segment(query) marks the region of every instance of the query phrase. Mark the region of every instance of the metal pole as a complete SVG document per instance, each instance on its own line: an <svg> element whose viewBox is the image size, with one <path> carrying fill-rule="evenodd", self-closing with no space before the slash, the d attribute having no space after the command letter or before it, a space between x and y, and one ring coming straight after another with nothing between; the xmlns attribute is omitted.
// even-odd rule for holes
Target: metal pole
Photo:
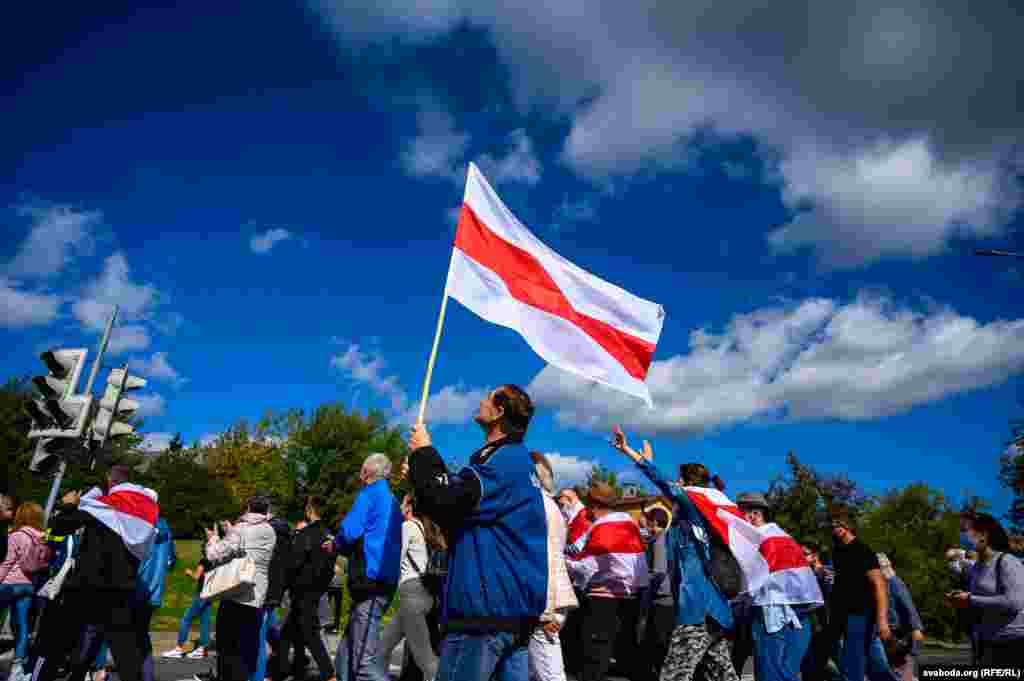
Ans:
<svg viewBox="0 0 1024 681"><path fill-rule="evenodd" d="M111 333L119 308L115 305L114 310L108 322L100 344L97 356L92 367L91 372L84 390L82 394L89 395L102 363L102 359L108 345ZM66 461L62 456L57 473L54 479L44 512L44 526L47 526L51 515L66 467Z"/></svg>

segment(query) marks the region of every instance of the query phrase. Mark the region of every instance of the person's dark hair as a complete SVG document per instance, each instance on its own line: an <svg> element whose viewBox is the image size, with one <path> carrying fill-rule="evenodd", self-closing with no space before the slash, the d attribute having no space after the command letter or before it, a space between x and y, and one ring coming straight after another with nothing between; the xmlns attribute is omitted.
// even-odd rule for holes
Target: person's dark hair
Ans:
<svg viewBox="0 0 1024 681"><path fill-rule="evenodd" d="M991 515L984 513L976 513L971 521L971 528L978 533L985 533L990 547L996 551L1003 552L1009 552L1009 536L999 522Z"/></svg>
<svg viewBox="0 0 1024 681"><path fill-rule="evenodd" d="M502 420L502 430L508 435L525 435L534 412L534 407L530 398L524 390L516 385L506 384L496 390L493 397L493 403L496 407L504 409Z"/></svg>
<svg viewBox="0 0 1024 681"><path fill-rule="evenodd" d="M306 499L306 505L311 508L317 515L321 515L324 505L324 499L318 495L309 495Z"/></svg>
<svg viewBox="0 0 1024 681"><path fill-rule="evenodd" d="M704 465L699 463L686 463L679 466L679 475L684 484L688 486L708 487L710 479L710 473Z"/></svg>
<svg viewBox="0 0 1024 681"><path fill-rule="evenodd" d="M415 494L409 494L409 501L412 514L422 525L426 542L431 551L447 551L448 545L447 537L442 529L428 516L420 512L418 506L416 499Z"/></svg>
<svg viewBox="0 0 1024 681"><path fill-rule="evenodd" d="M832 505L829 511L829 518L832 523L838 523L853 533L857 534L857 525L852 510L849 505L841 502L837 502Z"/></svg>
<svg viewBox="0 0 1024 681"><path fill-rule="evenodd" d="M270 505L270 501L269 497L262 495L258 495L249 498L248 500L247 507L249 512L259 514L265 514L269 512Z"/></svg>

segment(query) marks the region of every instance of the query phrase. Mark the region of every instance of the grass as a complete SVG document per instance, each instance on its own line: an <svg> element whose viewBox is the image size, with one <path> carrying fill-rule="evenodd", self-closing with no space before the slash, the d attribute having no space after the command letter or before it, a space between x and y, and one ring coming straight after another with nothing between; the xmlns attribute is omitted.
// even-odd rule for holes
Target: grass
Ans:
<svg viewBox="0 0 1024 681"><path fill-rule="evenodd" d="M151 631L176 632L183 616L191 605L196 586L196 582L185 574L185 569L195 569L200 558L201 541L196 540L176 540L175 545L178 559L175 567L167 573L162 607L154 614ZM342 618L342 625L346 621L350 602L347 591L343 589ZM391 606L384 616L384 622L388 621L397 607L398 600L397 594ZM215 621L218 604L216 601L212 609L211 622L211 630ZM198 621L194 621L193 630L198 631ZM278 621L281 622L282 611L278 610Z"/></svg>

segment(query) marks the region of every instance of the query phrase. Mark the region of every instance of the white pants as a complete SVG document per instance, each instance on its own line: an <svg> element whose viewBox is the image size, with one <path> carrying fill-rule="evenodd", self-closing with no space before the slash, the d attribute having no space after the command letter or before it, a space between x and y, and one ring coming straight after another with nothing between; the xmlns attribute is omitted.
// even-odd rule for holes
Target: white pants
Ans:
<svg viewBox="0 0 1024 681"><path fill-rule="evenodd" d="M529 656L529 681L566 681L561 643L559 636L549 637L542 626L537 626L533 632L530 639L528 648Z"/></svg>
<svg viewBox="0 0 1024 681"><path fill-rule="evenodd" d="M436 675L439 661L432 648L426 618L434 604L434 599L417 578L403 583L399 586L399 608L383 630L377 662L383 668L386 679L394 649L403 638L406 640L406 649L422 672L425 681L432 681Z"/></svg>

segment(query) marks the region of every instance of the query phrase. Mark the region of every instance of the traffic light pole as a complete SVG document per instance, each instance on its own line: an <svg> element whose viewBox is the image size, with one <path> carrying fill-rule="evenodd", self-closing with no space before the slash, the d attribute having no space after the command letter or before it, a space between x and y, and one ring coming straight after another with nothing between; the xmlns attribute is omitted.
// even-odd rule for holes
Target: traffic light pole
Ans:
<svg viewBox="0 0 1024 681"><path fill-rule="evenodd" d="M115 305L114 310L108 322L104 333L86 385L82 394L91 395L92 388L102 363L103 356L107 348L114 323L118 313L119 307ZM66 459L62 457L48 497L44 513L44 526L47 526L51 515L67 464Z"/></svg>

